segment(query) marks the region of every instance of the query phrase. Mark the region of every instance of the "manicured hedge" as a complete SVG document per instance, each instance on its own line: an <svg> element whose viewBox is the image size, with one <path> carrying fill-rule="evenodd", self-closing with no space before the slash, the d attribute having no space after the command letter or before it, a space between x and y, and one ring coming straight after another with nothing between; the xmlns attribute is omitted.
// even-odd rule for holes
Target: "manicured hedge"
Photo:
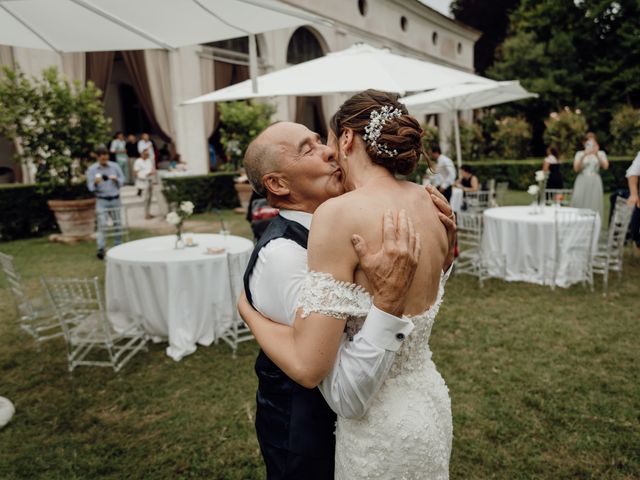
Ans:
<svg viewBox="0 0 640 480"><path fill-rule="evenodd" d="M54 215L50 210L47 204L47 199L59 199L80 198L89 196L85 185L77 185L67 189L59 189L49 193L45 193L46 187L41 185L7 184L0 186L0 241L5 241L39 236L58 230Z"/></svg>
<svg viewBox="0 0 640 480"><path fill-rule="evenodd" d="M466 162L473 168L481 183L491 178L495 178L497 182L509 181L509 189L520 190L526 190L528 186L535 183L535 171L542 168L542 159L531 160L479 161ZM608 170L600 172L602 176L604 191L610 192L620 188L626 188L627 184L625 176L626 171L633 159L628 158L614 158L610 160L610 165ZM561 164L561 170L566 188L571 188L575 179L576 174L573 170L571 161L566 161Z"/></svg>
<svg viewBox="0 0 640 480"><path fill-rule="evenodd" d="M195 212L200 213L216 208L233 208L240 205L234 186L233 178L237 175L233 173L211 173L213 174L195 176L163 178L163 192L169 205L174 205L182 201L190 201L194 203Z"/></svg>

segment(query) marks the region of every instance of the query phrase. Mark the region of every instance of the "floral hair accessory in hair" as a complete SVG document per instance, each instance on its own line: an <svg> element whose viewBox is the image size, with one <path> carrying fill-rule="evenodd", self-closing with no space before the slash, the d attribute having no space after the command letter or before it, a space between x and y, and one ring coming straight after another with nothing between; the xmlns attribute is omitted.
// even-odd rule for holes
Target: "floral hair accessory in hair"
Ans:
<svg viewBox="0 0 640 480"><path fill-rule="evenodd" d="M383 143L378 143L377 141L381 134L382 128L389 119L396 118L402 116L402 110L386 105L379 110L372 110L370 114L370 119L365 129L366 134L362 137L366 142L378 152L386 155L390 157L396 156L398 154L397 150L390 150L387 144Z"/></svg>

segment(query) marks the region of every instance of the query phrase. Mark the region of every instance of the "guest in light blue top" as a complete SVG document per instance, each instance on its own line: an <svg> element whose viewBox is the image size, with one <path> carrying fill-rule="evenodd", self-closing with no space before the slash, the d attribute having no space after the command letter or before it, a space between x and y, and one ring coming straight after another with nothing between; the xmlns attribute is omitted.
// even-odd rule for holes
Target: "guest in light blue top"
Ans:
<svg viewBox="0 0 640 480"><path fill-rule="evenodd" d="M113 226L115 227L120 225L120 210L121 206L120 197L120 189L124 182L124 175L120 167L114 162L109 162L109 152L105 147L101 146L94 150L98 160L88 168L86 175L87 186L90 192L94 192L96 199L96 213L98 228L96 237L98 250L97 257L102 260L104 258L105 242L105 238L101 226L107 224L111 218ZM115 245L121 243L121 236L115 236Z"/></svg>
<svg viewBox="0 0 640 480"><path fill-rule="evenodd" d="M121 131L116 132L112 141L110 145L110 153L113 154L116 162L123 172L126 183L130 183L130 175L128 162L128 158L124 133Z"/></svg>

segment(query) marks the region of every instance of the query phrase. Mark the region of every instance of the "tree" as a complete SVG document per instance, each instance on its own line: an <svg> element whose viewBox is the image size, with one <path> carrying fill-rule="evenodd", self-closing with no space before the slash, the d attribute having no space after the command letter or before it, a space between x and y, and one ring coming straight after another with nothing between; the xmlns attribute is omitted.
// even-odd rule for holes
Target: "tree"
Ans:
<svg viewBox="0 0 640 480"><path fill-rule="evenodd" d="M618 2L607 0L581 0L556 2L548 0L522 0L519 6L510 16L509 35L497 51L496 62L488 72L495 79L520 79L524 87L541 95L538 99L506 107L509 113L523 113L533 125L537 154L541 153L543 122L550 112L563 110L565 106L582 109L589 118L590 127L599 135L601 145L605 146L610 141L608 129L613 111L623 104L638 106L640 101L640 3L636 0L622 0Z"/></svg>
<svg viewBox="0 0 640 480"><path fill-rule="evenodd" d="M494 61L496 48L502 43L508 32L509 20L509 14L518 7L520 0L496 0L492 1L480 0L454 0L450 7L455 19L482 32L482 35L475 45L474 58L474 66L477 73L484 74Z"/></svg>

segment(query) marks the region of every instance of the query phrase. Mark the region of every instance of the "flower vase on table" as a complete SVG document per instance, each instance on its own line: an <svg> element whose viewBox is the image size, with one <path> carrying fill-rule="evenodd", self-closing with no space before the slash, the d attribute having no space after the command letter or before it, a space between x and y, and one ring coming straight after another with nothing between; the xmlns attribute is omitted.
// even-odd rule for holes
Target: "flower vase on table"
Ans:
<svg viewBox="0 0 640 480"><path fill-rule="evenodd" d="M184 220L190 216L194 210L194 204L189 201L182 201L177 210L169 212L166 217L167 222L175 226L176 228L176 237L174 247L174 249L182 249L186 246L182 235L182 231Z"/></svg>
<svg viewBox="0 0 640 480"><path fill-rule="evenodd" d="M182 226L181 224L177 227L176 238L174 248L175 249L182 249L186 246L182 237Z"/></svg>
<svg viewBox="0 0 640 480"><path fill-rule="evenodd" d="M534 197L534 202L532 211L529 213L534 214L541 214L544 212L545 200L545 189L546 183L547 173L541 170L535 171L535 179L537 183L529 186L527 192Z"/></svg>

